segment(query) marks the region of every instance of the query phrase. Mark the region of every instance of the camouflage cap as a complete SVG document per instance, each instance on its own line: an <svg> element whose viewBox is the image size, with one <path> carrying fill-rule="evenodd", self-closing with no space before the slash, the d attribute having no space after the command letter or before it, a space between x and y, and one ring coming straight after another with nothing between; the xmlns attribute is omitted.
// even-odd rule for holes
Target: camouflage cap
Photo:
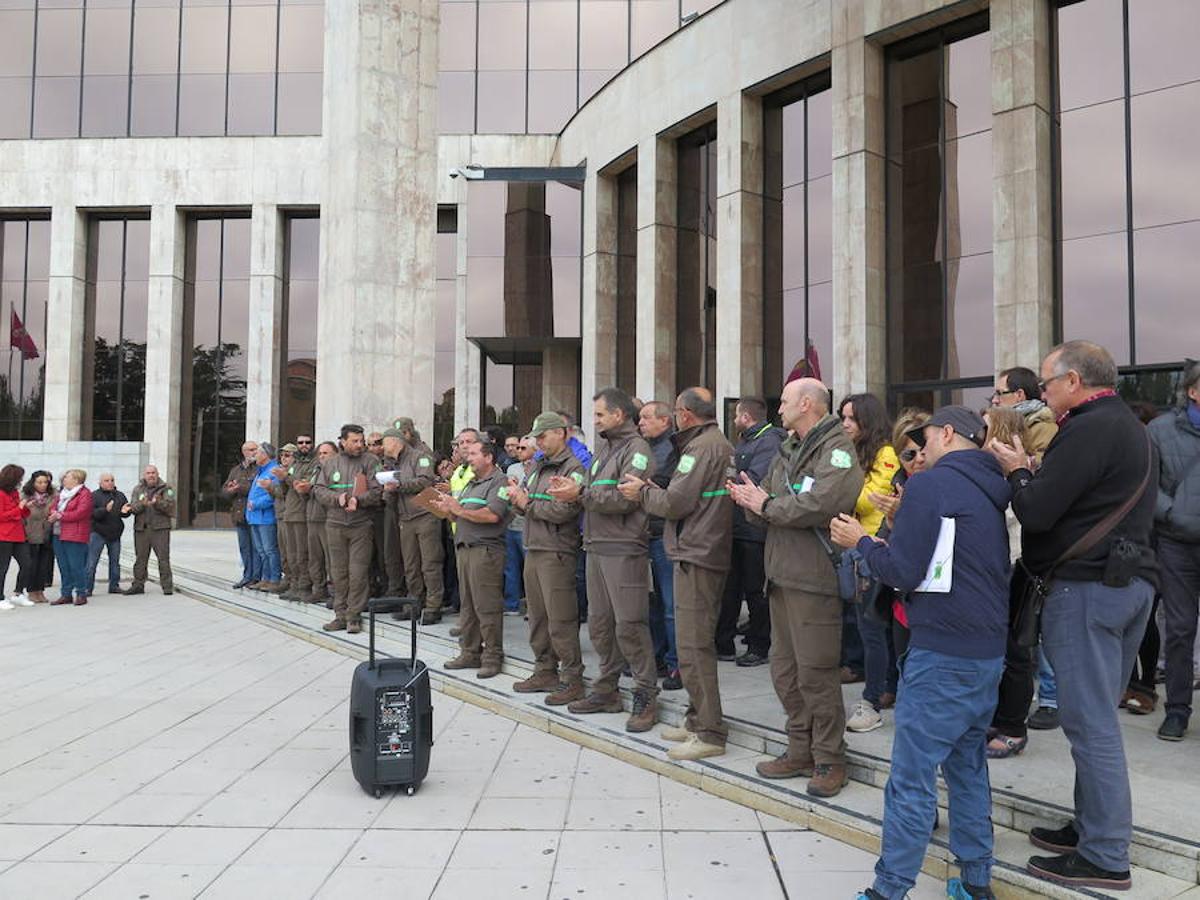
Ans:
<svg viewBox="0 0 1200 900"><path fill-rule="evenodd" d="M396 417L393 422L392 429L401 432L410 431L414 430L415 425L413 419L409 417ZM401 437L403 435L396 435Z"/></svg>
<svg viewBox="0 0 1200 900"><path fill-rule="evenodd" d="M396 427L392 427L383 431L382 436L384 438L394 438L403 440L403 434L400 429Z"/></svg>
<svg viewBox="0 0 1200 900"><path fill-rule="evenodd" d="M295 444L290 442L285 444L280 448L280 452L289 452L294 453L298 452L298 446Z"/></svg>
<svg viewBox="0 0 1200 900"><path fill-rule="evenodd" d="M567 429L568 426L564 418L556 412L552 411L546 411L538 415L534 421L530 431L529 435L535 437L542 435L548 430L559 429Z"/></svg>

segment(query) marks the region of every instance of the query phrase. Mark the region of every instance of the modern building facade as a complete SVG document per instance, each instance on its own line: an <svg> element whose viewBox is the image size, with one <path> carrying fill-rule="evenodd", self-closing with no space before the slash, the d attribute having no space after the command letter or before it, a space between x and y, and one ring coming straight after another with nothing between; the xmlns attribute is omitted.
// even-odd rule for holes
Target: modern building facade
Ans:
<svg viewBox="0 0 1200 900"><path fill-rule="evenodd" d="M27 466L155 461L186 497L185 523L223 523L218 486L243 439L331 433L347 419L375 426L407 413L440 444L457 425L497 422L519 429L545 406L584 414L596 388L615 383L644 398L668 398L690 383L712 386L725 408L742 395L775 397L792 371L819 373L836 391L875 390L893 405L986 401L996 369L1036 361L1058 339L1091 337L1115 352L1129 395L1167 403L1182 360L1197 353L1200 183L1192 173L1200 109L1200 8L1187 0L394 0L5 0L0 11L0 235L3 239L0 448Z"/></svg>

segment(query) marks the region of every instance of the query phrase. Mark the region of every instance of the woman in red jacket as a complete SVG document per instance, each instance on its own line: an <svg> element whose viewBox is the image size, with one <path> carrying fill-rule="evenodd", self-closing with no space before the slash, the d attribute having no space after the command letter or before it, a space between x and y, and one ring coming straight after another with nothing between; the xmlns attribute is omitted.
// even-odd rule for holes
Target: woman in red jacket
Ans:
<svg viewBox="0 0 1200 900"><path fill-rule="evenodd" d="M72 604L79 606L87 604L87 585L86 562L91 530L93 503L90 490L85 486L86 472L79 469L69 469L62 475L62 485L55 506L46 518L52 523L54 552L59 565L61 588L61 596L50 605Z"/></svg>
<svg viewBox="0 0 1200 900"><path fill-rule="evenodd" d="M23 519L30 514L26 503L19 495L17 489L24 476L24 468L10 463L0 470L0 610L10 610L17 606L30 606L35 605L21 592L16 590L11 598L6 599L3 589L11 559L16 555L19 567L24 556L20 551L25 539Z"/></svg>

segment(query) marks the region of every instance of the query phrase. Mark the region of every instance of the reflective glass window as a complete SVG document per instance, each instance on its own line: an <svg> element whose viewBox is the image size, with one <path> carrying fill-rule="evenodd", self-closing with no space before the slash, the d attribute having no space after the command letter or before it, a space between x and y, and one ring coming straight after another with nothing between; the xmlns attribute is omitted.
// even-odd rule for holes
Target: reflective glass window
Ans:
<svg viewBox="0 0 1200 900"><path fill-rule="evenodd" d="M529 108L528 113L528 132L532 134L543 133L551 134L558 133L575 112L577 83L575 69L560 71L530 71L528 77Z"/></svg>
<svg viewBox="0 0 1200 900"><path fill-rule="evenodd" d="M42 439L44 396L44 366L46 343L48 296L49 220L0 220L0 304L5 312L0 321L0 434L3 439ZM23 329L23 334L13 335L13 325Z"/></svg>
<svg viewBox="0 0 1200 900"><path fill-rule="evenodd" d="M472 71L475 66L476 17L476 3L457 0L444 0L439 5L440 21L438 37L439 61L439 69L443 71Z"/></svg>
<svg viewBox="0 0 1200 900"><path fill-rule="evenodd" d="M679 387L697 385L715 389L717 330L717 258L716 127L713 123L677 140L678 193L676 339L676 382Z"/></svg>
<svg viewBox="0 0 1200 900"><path fill-rule="evenodd" d="M679 17L677 0L632 0L631 7L632 44L630 57L637 58L677 29Z"/></svg>
<svg viewBox="0 0 1200 900"><path fill-rule="evenodd" d="M315 396L317 365L317 327L319 307L319 244L320 222L316 217L289 217L286 221L285 302L287 328L284 358L284 372L280 437L289 440L302 433L312 434L315 424Z"/></svg>
<svg viewBox="0 0 1200 900"><path fill-rule="evenodd" d="M481 70L525 70L526 59L527 7L525 2L484 2L479 5L479 33L488 37L480 42L478 49L478 65Z"/></svg>
<svg viewBox="0 0 1200 900"><path fill-rule="evenodd" d="M531 0L529 8L529 66L531 70L572 70L572 78L577 61L577 17L576 4L567 0Z"/></svg>
<svg viewBox="0 0 1200 900"><path fill-rule="evenodd" d="M28 138L31 132L32 78L0 77L0 138Z"/></svg>
<svg viewBox="0 0 1200 900"><path fill-rule="evenodd" d="M450 227L457 228L456 215L443 230L443 217L439 215L439 232L436 239L435 357L434 404L434 432L429 443L436 450L446 452L453 436L455 404L456 355L457 278L458 235L456 230L446 230Z"/></svg>
<svg viewBox="0 0 1200 900"><path fill-rule="evenodd" d="M257 0L258 5L233 6L230 11L229 77L226 133L232 135L250 135L273 134L275 129L276 55L275 43L263 37L277 34L276 4L262 5L263 0ZM314 7L300 7L312 11Z"/></svg>
<svg viewBox="0 0 1200 900"><path fill-rule="evenodd" d="M616 345L616 385L631 395L636 394L637 348L637 165L622 171L617 177L617 200Z"/></svg>
<svg viewBox="0 0 1200 900"><path fill-rule="evenodd" d="M451 72L443 71L438 74L438 131L443 134L460 133L470 133L474 131L475 106L475 72Z"/></svg>
<svg viewBox="0 0 1200 900"><path fill-rule="evenodd" d="M525 132L525 93L526 73L522 71L479 71L478 76L477 131L481 133L510 134Z"/></svg>
<svg viewBox="0 0 1200 900"><path fill-rule="evenodd" d="M628 3L623 0L580 0L580 68L590 70L618 70L626 65L629 59L628 14Z"/></svg>

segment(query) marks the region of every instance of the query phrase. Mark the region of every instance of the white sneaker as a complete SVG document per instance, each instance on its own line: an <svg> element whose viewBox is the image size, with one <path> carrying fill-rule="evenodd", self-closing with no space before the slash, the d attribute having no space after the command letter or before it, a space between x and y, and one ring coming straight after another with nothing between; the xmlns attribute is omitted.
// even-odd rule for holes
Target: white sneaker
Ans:
<svg viewBox="0 0 1200 900"><path fill-rule="evenodd" d="M35 605L34 601L29 600L26 592L22 592L14 595L9 599L11 603L16 606L27 607L31 607Z"/></svg>
<svg viewBox="0 0 1200 900"><path fill-rule="evenodd" d="M846 723L846 730L859 733L870 732L883 726L883 716L866 700L859 700Z"/></svg>
<svg viewBox="0 0 1200 900"><path fill-rule="evenodd" d="M0 599L0 610L5 611L14 609L14 605L10 600L6 599Z"/></svg>

